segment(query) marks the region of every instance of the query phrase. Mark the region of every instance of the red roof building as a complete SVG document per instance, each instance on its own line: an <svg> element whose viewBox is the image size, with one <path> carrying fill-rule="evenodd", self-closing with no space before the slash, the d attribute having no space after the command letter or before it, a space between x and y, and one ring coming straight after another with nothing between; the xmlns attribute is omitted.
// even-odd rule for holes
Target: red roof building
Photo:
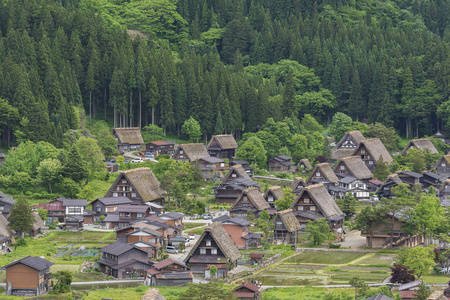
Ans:
<svg viewBox="0 0 450 300"><path fill-rule="evenodd" d="M259 292L260 287L257 286L249 282L246 283L239 286L234 289L233 294L236 297L241 300L258 300L262 299L261 292Z"/></svg>

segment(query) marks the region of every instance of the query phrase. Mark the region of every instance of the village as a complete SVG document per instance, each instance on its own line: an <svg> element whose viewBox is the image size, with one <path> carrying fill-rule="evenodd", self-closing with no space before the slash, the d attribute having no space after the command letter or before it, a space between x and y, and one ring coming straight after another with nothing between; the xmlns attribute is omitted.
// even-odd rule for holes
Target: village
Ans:
<svg viewBox="0 0 450 300"><path fill-rule="evenodd" d="M448 233L434 236L407 228L411 212L405 199L430 195L439 201L431 214L441 211L441 223L449 206L450 182L450 155L443 155L423 174L407 170L390 173L383 182L374 176L380 165L388 166L394 159L379 138L366 139L359 131L346 132L331 150L331 162L312 162L304 158L296 162L284 154L268 160L268 170L274 174L292 174L292 179L256 175L255 164L235 158L238 145L232 135L214 135L207 145L200 143L177 144L169 141L155 141L145 144L139 128L117 128L113 131L119 150L135 167L122 171L114 160L105 162L109 173L118 174L104 195L88 203L88 199L67 199L63 197L32 205L32 230L20 233L8 227L17 199L0 192L0 222L3 280L4 295L18 296L44 295L61 285L63 275L69 273L72 289L88 290L94 285L99 292L110 284L150 287L142 299L164 299L159 290L169 294L167 288L186 289L190 284L201 285L212 283L231 284L231 295L239 299L259 299L274 290L281 294L293 286L335 286L337 292L341 289L369 289L375 295L363 299L419 299L415 296L425 283L432 292L426 299L450 299L448 269L450 240ZM212 192L213 204L207 204L205 213L181 213L175 199L175 207L167 206L170 197L149 167L141 167L147 160L157 164L159 155L167 155L173 160L192 164L199 169L203 181L213 181ZM405 253L416 247L430 250L437 255L414 276L414 268L403 265L411 276L395 281L395 270L401 263L397 257L403 247ZM400 155L405 155L412 149L438 156L439 152L429 139L410 140ZM343 294L336 293L336 299L345 299ZM427 214L426 218L438 218ZM433 266L435 275L429 270Z"/></svg>

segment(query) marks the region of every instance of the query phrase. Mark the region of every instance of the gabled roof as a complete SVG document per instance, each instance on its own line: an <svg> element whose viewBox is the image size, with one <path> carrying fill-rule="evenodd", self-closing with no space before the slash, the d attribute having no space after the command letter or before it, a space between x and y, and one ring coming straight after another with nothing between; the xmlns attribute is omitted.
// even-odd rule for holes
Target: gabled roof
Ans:
<svg viewBox="0 0 450 300"><path fill-rule="evenodd" d="M160 294L159 290L155 288L150 288L141 299L142 300L165 300L166 298Z"/></svg>
<svg viewBox="0 0 450 300"><path fill-rule="evenodd" d="M381 293L378 294L365 299L363 300L395 300Z"/></svg>
<svg viewBox="0 0 450 300"><path fill-rule="evenodd" d="M357 180L357 178L352 176L347 176L343 178L338 181L345 184L348 184L356 180Z"/></svg>
<svg viewBox="0 0 450 300"><path fill-rule="evenodd" d="M435 154L439 153L438 151L430 139L416 139L414 140L410 140L406 146L401 153L402 155L406 155L407 154L407 150L411 147L415 147L421 150L429 149L428 150L432 153L430 154Z"/></svg>
<svg viewBox="0 0 450 300"><path fill-rule="evenodd" d="M42 271L48 268L53 265L53 263L49 261L39 257L35 256L25 256L27 257L22 258L4 266L2 269L5 269L19 263L23 264L38 271Z"/></svg>
<svg viewBox="0 0 450 300"><path fill-rule="evenodd" d="M331 218L339 216L344 216L343 212L340 209L336 203L328 192L323 184L314 184L316 185L311 185L303 188L300 193L292 204L290 208L293 209L299 200L303 195L305 193L309 194L310 197L319 208L323 215L327 218Z"/></svg>
<svg viewBox="0 0 450 300"><path fill-rule="evenodd" d="M282 194L281 187L279 186L273 186L269 188L268 188L264 196L265 199L268 196L269 192L272 192L276 199L279 199L283 197L283 192Z"/></svg>
<svg viewBox="0 0 450 300"><path fill-rule="evenodd" d="M315 175L318 169L323 176L324 176L326 180L330 182L336 183L340 180L338 178L331 168L329 164L330 163L321 163L316 165L314 170L311 173L306 182L310 182Z"/></svg>
<svg viewBox="0 0 450 300"><path fill-rule="evenodd" d="M174 220L179 219L184 217L184 214L176 212L169 212L159 216L159 218L163 219L167 219Z"/></svg>
<svg viewBox="0 0 450 300"><path fill-rule="evenodd" d="M33 219L34 217L33 224L33 230L38 230L43 227L45 226L45 224L43 220L41 218L37 212L33 212Z"/></svg>
<svg viewBox="0 0 450 300"><path fill-rule="evenodd" d="M119 205L116 211L118 213L122 212L139 213L146 213L149 209L150 208L146 205Z"/></svg>
<svg viewBox="0 0 450 300"><path fill-rule="evenodd" d="M222 215L222 216L215 218L210 221L214 222L220 222L230 219L231 217L227 215Z"/></svg>
<svg viewBox="0 0 450 300"><path fill-rule="evenodd" d="M187 144L180 144L178 149L177 150L178 153L181 149L184 151L183 155L188 157L189 161L193 162L199 159L199 158L208 157L210 156L204 144L200 143L191 143Z"/></svg>
<svg viewBox="0 0 450 300"><path fill-rule="evenodd" d="M355 148L341 148L342 144L349 138L355 142L357 148L361 141L365 139L363 135L362 135L360 131L348 131L344 136L338 143L332 151L331 156L334 160L340 159L345 157L350 156L353 154Z"/></svg>
<svg viewBox="0 0 450 300"><path fill-rule="evenodd" d="M229 217L229 218L218 221L222 223L222 224L226 223L230 223L243 227L250 226L251 224L252 223L244 219L235 217ZM216 220L215 222L217 222Z"/></svg>
<svg viewBox="0 0 450 300"><path fill-rule="evenodd" d="M129 233L125 235L129 236L127 235L132 235L140 232L144 232L150 235L152 235L158 237L162 236L162 233L158 232L158 231L151 228L145 227L141 228L139 226L136 230Z"/></svg>
<svg viewBox="0 0 450 300"><path fill-rule="evenodd" d="M392 181L398 183L402 183L402 181L398 175L399 174L396 173L388 175L386 180L385 183L392 182Z"/></svg>
<svg viewBox="0 0 450 300"><path fill-rule="evenodd" d="M223 182L227 181L227 180L232 178L231 175L233 172L237 174L237 176L246 179L253 181L252 180L248 174L241 165L235 165L231 167L230 170L227 174L222 181Z"/></svg>
<svg viewBox="0 0 450 300"><path fill-rule="evenodd" d="M312 169L312 165L311 164L307 158L303 159L300 160L298 165L302 164L304 165L306 169Z"/></svg>
<svg viewBox="0 0 450 300"><path fill-rule="evenodd" d="M445 178L446 177L443 177L439 175L432 172L428 172L430 171L423 173L424 177L425 175L427 176L437 180L441 180Z"/></svg>
<svg viewBox="0 0 450 300"><path fill-rule="evenodd" d="M113 130L116 134L120 144L144 144L143 137L142 139L141 131L139 127L130 127L126 128L113 128Z"/></svg>
<svg viewBox="0 0 450 300"><path fill-rule="evenodd" d="M365 148L376 163L380 159L380 155L382 157L384 162L388 164L392 163L393 160L391 156L384 145L379 138L373 138L371 139L367 139L360 142L360 147L357 147L353 154L356 154L357 150L361 147L364 146Z"/></svg>
<svg viewBox="0 0 450 300"><path fill-rule="evenodd" d="M297 230L301 230L301 226L297 219L294 215L292 209L288 209L281 211L277 212L277 215L283 223L285 227L289 232L293 232Z"/></svg>
<svg viewBox="0 0 450 300"><path fill-rule="evenodd" d="M174 264L181 266L185 268L188 267L184 263L177 261L168 258L154 264L153 267L154 268L159 270L171 265Z"/></svg>
<svg viewBox="0 0 450 300"><path fill-rule="evenodd" d="M129 183L134 187L137 192L142 198L144 202L152 201L163 198L165 193L160 187L160 183L157 179L153 173L150 168L138 168L129 170L120 173L116 180L106 194L106 196L113 192L117 184L122 178L122 176L125 176Z"/></svg>
<svg viewBox="0 0 450 300"><path fill-rule="evenodd" d="M0 191L0 201L6 203L13 205L15 203L15 199L14 201L13 197L7 195Z"/></svg>
<svg viewBox="0 0 450 300"><path fill-rule="evenodd" d="M300 187L300 186L302 187L306 186L305 180L301 177L295 177L295 178L290 187L290 188L294 191Z"/></svg>
<svg viewBox="0 0 450 300"><path fill-rule="evenodd" d="M370 171L366 165L361 159L359 156L349 156L351 157L346 157L341 159L340 161L336 166L334 170L335 174L338 174L341 164L344 164L347 170L355 177L360 180L371 179L373 176L372 172Z"/></svg>
<svg viewBox="0 0 450 300"><path fill-rule="evenodd" d="M12 237L14 233L8 226L9 222L8 221L3 214L0 213L0 235L3 236L8 237Z"/></svg>
<svg viewBox="0 0 450 300"><path fill-rule="evenodd" d="M201 157L203 158L199 158L199 160L202 160L208 163L214 164L217 163L224 163L224 160L221 159L216 157Z"/></svg>
<svg viewBox="0 0 450 300"><path fill-rule="evenodd" d="M63 199L62 205L64 206L62 207L71 206L81 206L85 207L87 204L87 199Z"/></svg>
<svg viewBox="0 0 450 300"><path fill-rule="evenodd" d="M107 206L110 205L128 204L132 204L132 201L128 198L124 196L119 196L121 197L109 197L99 198L93 201L97 201L97 200Z"/></svg>
<svg viewBox="0 0 450 300"><path fill-rule="evenodd" d="M440 167L440 166L444 160L447 165L450 165L450 155L446 154L448 155L444 155L439 158L436 163L431 169L431 171L435 170L436 168Z"/></svg>
<svg viewBox="0 0 450 300"><path fill-rule="evenodd" d="M217 146L221 148L222 150L231 149L236 149L239 147L238 146L233 136L234 135L228 135L224 134L226 135L213 135L212 138L208 144L207 147L208 148L212 146Z"/></svg>
<svg viewBox="0 0 450 300"><path fill-rule="evenodd" d="M132 244L120 242L114 242L114 243L107 246L101 248L101 252L107 253L116 256L118 256L132 249L136 249L138 250L146 253L147 252L137 247Z"/></svg>
<svg viewBox="0 0 450 300"><path fill-rule="evenodd" d="M261 288L256 285L249 282L244 283L246 284L241 284L241 285L236 287L235 289L234 287L234 291L238 291L243 288L246 288L254 292L256 292Z"/></svg>
<svg viewBox="0 0 450 300"><path fill-rule="evenodd" d="M409 290L413 288L418 287L421 283L421 281L420 280L416 280L411 282L405 283L400 285L398 289L400 291Z"/></svg>
<svg viewBox="0 0 450 300"><path fill-rule="evenodd" d="M234 209L236 205L242 197L247 196L248 199L254 206L258 211L261 211L265 209L270 208L270 206L263 196L259 189L260 188L252 187L243 191L239 197L236 200L232 206L230 210Z"/></svg>
<svg viewBox="0 0 450 300"><path fill-rule="evenodd" d="M417 178L417 179L423 177L423 175L418 173L413 172L408 170L403 170L405 171L398 172L399 176L405 174L403 175L408 175L406 176Z"/></svg>
<svg viewBox="0 0 450 300"><path fill-rule="evenodd" d="M184 262L188 261L188 260L194 253L204 238L207 233L209 233L217 244L220 249L223 253L231 262L235 262L240 258L241 254L228 234L224 229L222 223L216 222L209 225L205 230L202 235L197 241L197 242L193 247L187 256L184 260Z"/></svg>

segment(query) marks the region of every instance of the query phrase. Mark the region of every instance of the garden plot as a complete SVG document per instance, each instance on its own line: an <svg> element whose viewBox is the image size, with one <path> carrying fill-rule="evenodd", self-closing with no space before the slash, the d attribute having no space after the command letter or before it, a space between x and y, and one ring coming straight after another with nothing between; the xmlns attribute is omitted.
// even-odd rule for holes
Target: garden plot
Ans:
<svg viewBox="0 0 450 300"><path fill-rule="evenodd" d="M395 255L379 254L372 254L357 263L360 265L375 265L373 266L380 265L392 265L394 261Z"/></svg>
<svg viewBox="0 0 450 300"><path fill-rule="evenodd" d="M283 263L279 265L278 264L277 268L282 269L293 269L312 270L321 270L327 267L326 265L322 265L306 264L297 264Z"/></svg>
<svg viewBox="0 0 450 300"><path fill-rule="evenodd" d="M52 257L69 257L67 256L76 257L93 257L101 255L99 249L93 248L87 248L84 246L78 247L80 248L74 248L72 244L64 246L58 248L58 253Z"/></svg>
<svg viewBox="0 0 450 300"><path fill-rule="evenodd" d="M270 269L264 271L260 274L251 279L257 280L264 285L279 286L285 286L308 285L321 285L327 283L327 276L320 275L316 275L311 271L283 270Z"/></svg>
<svg viewBox="0 0 450 300"><path fill-rule="evenodd" d="M349 263L353 261L366 255L366 254L355 253L341 252L304 252L284 262L294 264L300 263L299 264L307 263L314 264L323 264L328 265Z"/></svg>

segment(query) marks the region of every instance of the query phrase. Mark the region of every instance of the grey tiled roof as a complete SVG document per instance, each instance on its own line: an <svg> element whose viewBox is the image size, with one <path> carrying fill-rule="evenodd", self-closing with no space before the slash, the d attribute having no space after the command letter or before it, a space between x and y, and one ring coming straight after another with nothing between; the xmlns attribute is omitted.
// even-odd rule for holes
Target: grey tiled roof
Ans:
<svg viewBox="0 0 450 300"><path fill-rule="evenodd" d="M53 265L53 263L49 261L36 256L27 256L21 259L4 266L3 268L7 268L16 264L21 263L27 266L36 270L41 271L46 269Z"/></svg>

